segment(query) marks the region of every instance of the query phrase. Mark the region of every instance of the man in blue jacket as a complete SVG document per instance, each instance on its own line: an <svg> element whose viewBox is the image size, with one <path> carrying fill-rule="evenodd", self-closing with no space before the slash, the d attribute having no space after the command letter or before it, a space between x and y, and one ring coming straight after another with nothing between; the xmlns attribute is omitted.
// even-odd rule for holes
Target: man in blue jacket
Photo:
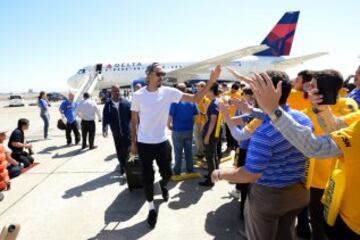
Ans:
<svg viewBox="0 0 360 240"><path fill-rule="evenodd" d="M111 89L111 99L106 102L103 109L103 136L107 138L108 132L108 126L109 124L112 133L116 149L117 157L120 163L120 174L123 175L125 171L124 168L127 160L129 156L129 148L131 144L130 126L131 114L130 107L130 103L124 98L120 97L120 90L119 86L114 85Z"/></svg>

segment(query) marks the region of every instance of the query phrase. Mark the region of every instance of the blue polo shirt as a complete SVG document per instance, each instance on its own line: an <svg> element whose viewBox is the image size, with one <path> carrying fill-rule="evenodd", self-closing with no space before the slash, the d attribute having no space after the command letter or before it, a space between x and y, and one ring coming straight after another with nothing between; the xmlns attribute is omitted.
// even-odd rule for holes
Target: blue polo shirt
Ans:
<svg viewBox="0 0 360 240"><path fill-rule="evenodd" d="M352 90L347 96L349 98L350 98L354 99L357 103L360 109L360 88L356 88Z"/></svg>
<svg viewBox="0 0 360 240"><path fill-rule="evenodd" d="M190 102L180 102L178 103L172 103L170 107L169 115L172 117L173 121L173 131L180 132L188 131L192 131L193 130L194 120L194 116L198 114L198 110L195 104Z"/></svg>
<svg viewBox="0 0 360 240"><path fill-rule="evenodd" d="M281 188L300 182L304 176L305 172L305 167L306 157L285 139L279 131L274 128L269 117L267 115L262 124L254 131L248 149L245 167L245 170L252 173L262 173L262 177L258 179L256 183L265 186L277 188ZM313 127L310 119L301 112L289 109L287 106L283 106L284 111L291 115L299 124L306 126L312 129Z"/></svg>
<svg viewBox="0 0 360 240"><path fill-rule="evenodd" d="M76 121L76 109L78 104L74 102L71 102L67 100L64 100L60 106L60 111L64 113L65 117L66 118L68 123L72 123Z"/></svg>

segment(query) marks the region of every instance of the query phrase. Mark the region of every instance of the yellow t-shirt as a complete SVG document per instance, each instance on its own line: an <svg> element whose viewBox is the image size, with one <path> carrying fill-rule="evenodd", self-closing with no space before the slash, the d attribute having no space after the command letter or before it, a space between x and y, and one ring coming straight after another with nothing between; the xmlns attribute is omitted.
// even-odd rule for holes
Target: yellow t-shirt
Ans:
<svg viewBox="0 0 360 240"><path fill-rule="evenodd" d="M254 119L251 121L247 124L246 124L244 128L250 133L252 134L262 123L262 120L258 119Z"/></svg>
<svg viewBox="0 0 360 240"><path fill-rule="evenodd" d="M199 110L199 114L195 117L195 123L197 124L204 125L206 122L206 112L209 105L210 101L205 95L197 104L198 110Z"/></svg>
<svg viewBox="0 0 360 240"><path fill-rule="evenodd" d="M344 87L343 86L340 90L339 95L341 97L346 97L348 94L348 89Z"/></svg>
<svg viewBox="0 0 360 240"><path fill-rule="evenodd" d="M241 99L241 91L239 90L237 91L232 93L231 91L226 92L225 95L226 96L228 96L231 100L232 98ZM229 113L230 117L234 117L236 112L236 107L232 105L231 104L229 111Z"/></svg>
<svg viewBox="0 0 360 240"><path fill-rule="evenodd" d="M301 111L308 108L311 108L311 103L309 99L305 99L304 96L304 92L295 90L296 89L292 89L288 98L287 102L290 108Z"/></svg>
<svg viewBox="0 0 360 240"><path fill-rule="evenodd" d="M341 118L348 126L352 124L354 122L360 120L360 110L356 111L355 112L342 117Z"/></svg>
<svg viewBox="0 0 360 240"><path fill-rule="evenodd" d="M339 212L341 217L349 228L356 233L360 235L360 193L359 189L360 183L360 163L359 159L360 153L360 121L358 120L352 124L348 127L332 133L331 136L343 153L343 157L339 159L343 164L343 169L345 176L345 188Z"/></svg>
<svg viewBox="0 0 360 240"><path fill-rule="evenodd" d="M333 169L334 169L337 158L329 158L329 159L315 160L311 160L314 161L314 166L313 173L311 181L311 187L322 189L325 189L327 182L331 175ZM331 110L333 114L337 117L339 117L358 110L357 103L353 99L345 98L339 98L335 105L331 105ZM325 135L322 129L318 123L316 114L314 114L311 108L303 111L311 120L313 124L314 129L314 133L316 136Z"/></svg>

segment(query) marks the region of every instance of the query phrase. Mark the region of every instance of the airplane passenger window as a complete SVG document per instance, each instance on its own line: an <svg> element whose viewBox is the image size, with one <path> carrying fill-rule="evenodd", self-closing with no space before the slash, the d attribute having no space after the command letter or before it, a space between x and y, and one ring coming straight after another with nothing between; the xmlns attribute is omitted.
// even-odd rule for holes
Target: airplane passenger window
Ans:
<svg viewBox="0 0 360 240"><path fill-rule="evenodd" d="M124 71L124 68L121 68L121 71Z"/></svg>
<svg viewBox="0 0 360 240"><path fill-rule="evenodd" d="M80 69L78 72L78 74L84 74L85 73L85 69Z"/></svg>

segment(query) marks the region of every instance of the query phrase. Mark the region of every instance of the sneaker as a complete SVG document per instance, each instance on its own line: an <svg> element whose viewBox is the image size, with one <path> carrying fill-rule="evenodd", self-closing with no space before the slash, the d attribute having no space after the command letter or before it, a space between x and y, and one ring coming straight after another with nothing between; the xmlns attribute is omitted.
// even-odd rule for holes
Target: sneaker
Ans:
<svg viewBox="0 0 360 240"><path fill-rule="evenodd" d="M150 210L148 215L147 220L148 223L150 228L154 228L156 224L157 220L157 213L155 209L151 209L153 210Z"/></svg>
<svg viewBox="0 0 360 240"><path fill-rule="evenodd" d="M87 145L83 145L81 149L83 149L83 150L87 148Z"/></svg>
<svg viewBox="0 0 360 240"><path fill-rule="evenodd" d="M4 199L4 195L1 191L0 194L0 202Z"/></svg>
<svg viewBox="0 0 360 240"><path fill-rule="evenodd" d="M98 148L96 147L98 146L93 146L88 149L92 150Z"/></svg>
<svg viewBox="0 0 360 240"><path fill-rule="evenodd" d="M239 190L235 189L231 190L227 193L232 197L238 199L240 199L241 193Z"/></svg>

